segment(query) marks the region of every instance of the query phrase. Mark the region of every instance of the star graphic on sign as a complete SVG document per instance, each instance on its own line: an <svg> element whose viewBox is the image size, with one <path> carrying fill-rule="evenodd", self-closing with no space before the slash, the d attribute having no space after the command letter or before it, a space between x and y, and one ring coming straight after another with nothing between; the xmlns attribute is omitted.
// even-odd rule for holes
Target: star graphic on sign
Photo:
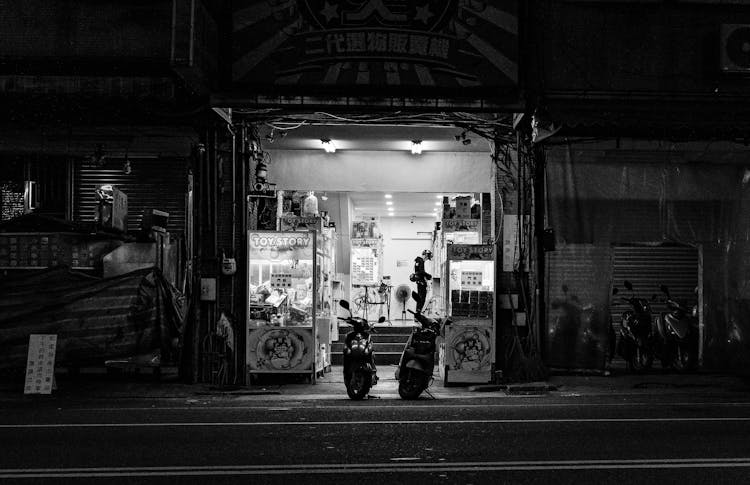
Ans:
<svg viewBox="0 0 750 485"><path fill-rule="evenodd" d="M434 15L429 11L429 4L422 7L416 7L416 13L414 19L416 20L420 20L427 25L429 19Z"/></svg>
<svg viewBox="0 0 750 485"><path fill-rule="evenodd" d="M321 15L325 16L327 23L334 19L338 17L338 6L329 4L326 0L324 7L321 11Z"/></svg>

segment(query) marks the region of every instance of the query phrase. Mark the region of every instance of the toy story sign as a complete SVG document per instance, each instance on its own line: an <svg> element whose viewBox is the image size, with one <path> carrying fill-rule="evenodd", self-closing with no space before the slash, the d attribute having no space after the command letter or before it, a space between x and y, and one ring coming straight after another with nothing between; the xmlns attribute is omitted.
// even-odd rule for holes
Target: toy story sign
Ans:
<svg viewBox="0 0 750 485"><path fill-rule="evenodd" d="M250 88L257 92L287 86L287 92L310 93L312 86L316 91L327 90L338 95L372 94L372 87L383 87L391 96L417 92L422 97L427 89L450 90L465 97L464 88L471 88L473 93L486 96L515 95L518 82L519 43L518 38L518 0L483 1L477 0L240 0L233 3L233 83L238 90Z"/></svg>
<svg viewBox="0 0 750 485"><path fill-rule="evenodd" d="M306 260L311 260L313 255L314 233L298 232L270 232L248 231L248 255L251 260L260 259L271 261Z"/></svg>

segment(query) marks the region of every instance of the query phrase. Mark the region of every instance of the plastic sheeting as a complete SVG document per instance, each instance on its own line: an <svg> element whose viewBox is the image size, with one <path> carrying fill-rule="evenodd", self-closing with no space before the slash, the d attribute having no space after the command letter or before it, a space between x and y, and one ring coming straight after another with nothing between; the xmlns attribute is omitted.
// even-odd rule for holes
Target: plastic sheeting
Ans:
<svg viewBox="0 0 750 485"><path fill-rule="evenodd" d="M29 334L58 334L56 365L103 365L106 359L131 356L160 350L163 362L175 358L174 340L181 335L184 321L183 298L156 269L139 270L116 277L104 279L88 276L63 267L30 272L4 279L0 284L0 370L17 370L25 367L29 339Z"/></svg>
<svg viewBox="0 0 750 485"><path fill-rule="evenodd" d="M741 162L750 159L750 153L738 145L735 150L689 149L665 145L663 149L620 149L614 146L605 148L580 143L550 148L547 153L547 225L555 230L556 251L548 253L547 278L547 358L551 367L603 369L612 346L612 334L608 329L612 302L611 289L613 284L622 288L623 281L612 282L615 247L634 246L644 249L671 246L694 248L697 257L694 268L697 292L684 290L694 283L673 281L674 286L682 287L678 299L691 306L700 302L702 364L709 369L747 369L750 365L750 348L747 341L750 330L750 173ZM650 287L639 289L645 298L659 293L658 282L644 277ZM671 265L683 265L673 274L685 274L684 262L668 258L660 263L668 273ZM617 274L638 274L638 264L621 257L629 267Z"/></svg>

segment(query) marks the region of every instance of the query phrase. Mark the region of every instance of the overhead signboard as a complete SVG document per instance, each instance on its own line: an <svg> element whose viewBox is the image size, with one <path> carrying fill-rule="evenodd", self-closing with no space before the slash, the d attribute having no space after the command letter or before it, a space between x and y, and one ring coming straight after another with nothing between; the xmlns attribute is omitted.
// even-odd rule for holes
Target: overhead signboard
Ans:
<svg viewBox="0 0 750 485"><path fill-rule="evenodd" d="M435 0L304 0L291 1L240 0L233 3L233 82L235 92L286 95L389 96L422 97L434 95L464 97L517 96L519 47L518 36L518 0L479 1Z"/></svg>

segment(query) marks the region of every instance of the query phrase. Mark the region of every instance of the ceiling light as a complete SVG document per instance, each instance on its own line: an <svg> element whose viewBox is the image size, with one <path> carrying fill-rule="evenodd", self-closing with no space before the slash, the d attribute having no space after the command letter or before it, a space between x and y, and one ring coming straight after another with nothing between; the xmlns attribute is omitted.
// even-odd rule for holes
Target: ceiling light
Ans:
<svg viewBox="0 0 750 485"><path fill-rule="evenodd" d="M441 194L437 194L436 197L438 199L442 199L443 196Z"/></svg>
<svg viewBox="0 0 750 485"><path fill-rule="evenodd" d="M393 212L389 212L388 216L389 215L390 216L394 216L394 213Z"/></svg>
<svg viewBox="0 0 750 485"><path fill-rule="evenodd" d="M393 202L389 200L390 201L386 201L386 205L390 205L389 206L393 204Z"/></svg>
<svg viewBox="0 0 750 485"><path fill-rule="evenodd" d="M392 198L392 194L387 193L383 196L387 199L388 199Z"/></svg>
<svg viewBox="0 0 750 485"><path fill-rule="evenodd" d="M436 206L441 206L441 203L440 202L436 202L435 205Z"/></svg>
<svg viewBox="0 0 750 485"><path fill-rule="evenodd" d="M325 138L321 139L321 141L324 150L328 153L333 153L337 150L332 140Z"/></svg>
<svg viewBox="0 0 750 485"><path fill-rule="evenodd" d="M420 140L412 140L411 145L411 153L414 154L421 154L422 152L422 141Z"/></svg>

